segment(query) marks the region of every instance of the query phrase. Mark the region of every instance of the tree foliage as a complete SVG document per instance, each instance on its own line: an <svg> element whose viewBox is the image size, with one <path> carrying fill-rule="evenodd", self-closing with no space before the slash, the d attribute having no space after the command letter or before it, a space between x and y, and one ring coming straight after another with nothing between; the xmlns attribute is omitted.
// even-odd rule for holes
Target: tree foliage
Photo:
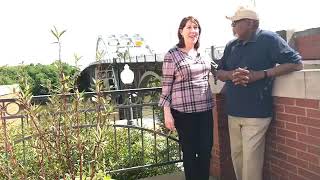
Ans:
<svg viewBox="0 0 320 180"><path fill-rule="evenodd" d="M4 66L0 67L0 85L5 85L18 84L23 87L23 85L19 83L19 74L21 75L22 71L21 70L22 68L26 79L27 79L28 83L31 87L32 93L34 95L44 95L49 94L49 90L48 86L52 86L53 90L57 89L59 78L59 71L57 67L57 61L49 65L35 64L26 65L12 66ZM64 74L67 76L72 76L76 74L77 68L66 63L62 63Z"/></svg>

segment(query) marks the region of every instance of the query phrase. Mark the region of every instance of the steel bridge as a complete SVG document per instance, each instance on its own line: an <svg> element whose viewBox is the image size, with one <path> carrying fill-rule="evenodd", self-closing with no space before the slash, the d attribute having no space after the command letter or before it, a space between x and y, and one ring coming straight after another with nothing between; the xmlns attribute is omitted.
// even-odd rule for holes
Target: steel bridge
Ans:
<svg viewBox="0 0 320 180"><path fill-rule="evenodd" d="M124 58L115 58L112 60L105 60L97 61L92 63L82 71L80 76L78 80L79 89L81 90L89 91L90 86L94 79L103 79L104 81L105 90L118 90L125 89L125 85L121 82L120 78L120 74L123 69L125 64L128 64L130 68L134 73L134 80L132 86L129 88L146 88L149 81L152 80L160 80L162 73L162 67L163 55L159 54L155 54L153 55L146 55L138 57L138 56L131 58L126 59Z"/></svg>
<svg viewBox="0 0 320 180"><path fill-rule="evenodd" d="M125 35L117 36L113 35L105 38L101 37L98 38L96 46L96 52L97 56L95 61L90 64L86 68L82 70L81 74L78 80L78 86L81 91L90 91L90 87L93 83L93 79L103 79L105 90L118 90L130 88L147 88L151 81L160 81L162 74L162 63L164 58L164 54L156 54L144 41L140 35L135 35L131 36ZM128 64L130 68L134 73L134 81L130 87L126 87L120 80L120 74L123 69L125 64ZM224 47L215 47L211 47L206 49L204 53L211 57L213 61L218 61L222 55Z"/></svg>

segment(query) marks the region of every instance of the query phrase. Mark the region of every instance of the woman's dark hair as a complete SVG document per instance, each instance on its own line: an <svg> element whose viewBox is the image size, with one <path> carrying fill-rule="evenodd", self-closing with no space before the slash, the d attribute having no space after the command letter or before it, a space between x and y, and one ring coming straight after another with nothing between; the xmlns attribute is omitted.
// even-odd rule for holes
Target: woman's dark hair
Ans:
<svg viewBox="0 0 320 180"><path fill-rule="evenodd" d="M180 32L180 30L182 30L186 25L188 21L190 21L198 25L199 31L199 37L195 45L194 46L195 49L197 50L199 48L200 44L199 39L200 41L201 27L198 20L195 18L191 16L189 16L184 18L183 18L180 23L178 31L178 37L179 41L177 45L177 47L182 48L186 47L185 46L185 43L183 38Z"/></svg>

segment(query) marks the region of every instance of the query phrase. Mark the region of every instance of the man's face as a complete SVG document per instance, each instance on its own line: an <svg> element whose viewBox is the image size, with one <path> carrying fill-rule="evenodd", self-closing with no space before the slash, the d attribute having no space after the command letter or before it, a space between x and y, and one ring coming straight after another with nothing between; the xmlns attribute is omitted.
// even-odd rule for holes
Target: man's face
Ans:
<svg viewBox="0 0 320 180"><path fill-rule="evenodd" d="M241 20L233 21L231 25L233 29L233 32L236 37L241 40L246 40L251 37L250 36L253 28L253 21L249 19L239 19Z"/></svg>

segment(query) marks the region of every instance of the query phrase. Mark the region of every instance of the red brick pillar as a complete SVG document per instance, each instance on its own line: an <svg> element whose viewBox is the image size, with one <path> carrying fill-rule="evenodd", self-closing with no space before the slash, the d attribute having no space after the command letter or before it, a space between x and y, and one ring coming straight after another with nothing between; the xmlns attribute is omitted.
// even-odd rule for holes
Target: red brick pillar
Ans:
<svg viewBox="0 0 320 180"><path fill-rule="evenodd" d="M210 173L213 176L217 176L221 178L221 180L236 180L231 159L230 153L230 149L229 136L228 127L227 116L224 110L225 105L224 104L224 96L221 94L214 94L214 100L215 104L214 111L214 146L212 150L212 155Z"/></svg>

